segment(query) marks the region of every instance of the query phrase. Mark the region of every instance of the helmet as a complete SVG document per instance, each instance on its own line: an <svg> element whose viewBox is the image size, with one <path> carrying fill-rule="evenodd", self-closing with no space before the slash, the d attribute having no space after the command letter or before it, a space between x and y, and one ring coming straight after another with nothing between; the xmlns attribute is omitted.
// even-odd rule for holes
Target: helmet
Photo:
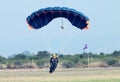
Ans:
<svg viewBox="0 0 120 82"><path fill-rule="evenodd" d="M52 54L52 57L55 58L58 56L56 54Z"/></svg>

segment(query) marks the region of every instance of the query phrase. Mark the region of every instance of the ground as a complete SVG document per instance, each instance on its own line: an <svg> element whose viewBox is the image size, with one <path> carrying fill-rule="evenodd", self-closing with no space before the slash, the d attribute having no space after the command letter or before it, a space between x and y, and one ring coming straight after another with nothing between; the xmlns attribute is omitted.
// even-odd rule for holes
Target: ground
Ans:
<svg viewBox="0 0 120 82"><path fill-rule="evenodd" d="M49 74L48 69L17 69L15 70L16 69L9 70L11 69L7 70L9 69L0 70L0 82L120 82L120 68L71 68L69 69L57 68L55 72L51 74Z"/></svg>

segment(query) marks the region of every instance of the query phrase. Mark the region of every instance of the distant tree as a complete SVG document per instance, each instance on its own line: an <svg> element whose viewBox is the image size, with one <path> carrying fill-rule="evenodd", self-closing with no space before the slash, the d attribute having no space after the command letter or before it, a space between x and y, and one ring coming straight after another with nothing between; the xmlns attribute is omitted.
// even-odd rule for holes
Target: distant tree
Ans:
<svg viewBox="0 0 120 82"><path fill-rule="evenodd" d="M88 53L84 52L81 54L80 53L80 58L84 58L88 57Z"/></svg>
<svg viewBox="0 0 120 82"><path fill-rule="evenodd" d="M63 62L62 66L65 68L71 68L75 66L75 63L72 61L67 61Z"/></svg>
<svg viewBox="0 0 120 82"><path fill-rule="evenodd" d="M0 63L5 63L6 59L5 57L0 56Z"/></svg>
<svg viewBox="0 0 120 82"><path fill-rule="evenodd" d="M102 52L98 55L103 56L106 54Z"/></svg>
<svg viewBox="0 0 120 82"><path fill-rule="evenodd" d="M21 59L22 60L26 58L26 55L22 54L17 54L17 56L16 54L14 58L17 60L17 59Z"/></svg>
<svg viewBox="0 0 120 82"><path fill-rule="evenodd" d="M120 66L119 61L116 59L112 59L110 60L106 63L110 66Z"/></svg>
<svg viewBox="0 0 120 82"><path fill-rule="evenodd" d="M114 51L111 55L116 57L120 56L120 51L116 51L118 50Z"/></svg>
<svg viewBox="0 0 120 82"><path fill-rule="evenodd" d="M38 56L34 55L30 56L27 58L30 60L38 60L39 59Z"/></svg>
<svg viewBox="0 0 120 82"><path fill-rule="evenodd" d="M64 58L64 55L59 55L59 58Z"/></svg>
<svg viewBox="0 0 120 82"><path fill-rule="evenodd" d="M14 64L15 68L22 68L22 63L23 65L22 61L15 61Z"/></svg>
<svg viewBox="0 0 120 82"><path fill-rule="evenodd" d="M76 65L80 60L79 55L77 54L75 55L74 56L72 60Z"/></svg>
<svg viewBox="0 0 120 82"><path fill-rule="evenodd" d="M49 52L45 51L39 51L36 56L40 58L45 58L50 56L51 54Z"/></svg>
<svg viewBox="0 0 120 82"><path fill-rule="evenodd" d="M81 53L79 57L82 58L84 57Z"/></svg>

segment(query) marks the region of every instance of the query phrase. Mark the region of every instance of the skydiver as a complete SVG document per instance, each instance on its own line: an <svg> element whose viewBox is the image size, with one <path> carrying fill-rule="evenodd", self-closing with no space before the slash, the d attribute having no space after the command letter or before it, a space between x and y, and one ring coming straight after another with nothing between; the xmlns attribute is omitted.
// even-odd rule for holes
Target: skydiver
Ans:
<svg viewBox="0 0 120 82"><path fill-rule="evenodd" d="M53 73L51 72L55 71L56 68L58 63L58 58L56 54L52 54L51 58L50 59L50 68L49 73Z"/></svg>

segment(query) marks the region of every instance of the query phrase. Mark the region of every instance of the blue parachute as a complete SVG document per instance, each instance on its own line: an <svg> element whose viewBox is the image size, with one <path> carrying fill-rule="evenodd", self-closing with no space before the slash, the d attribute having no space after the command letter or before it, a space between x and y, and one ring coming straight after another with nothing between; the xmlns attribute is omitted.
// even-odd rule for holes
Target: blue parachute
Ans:
<svg viewBox="0 0 120 82"><path fill-rule="evenodd" d="M28 24L31 28L38 29L46 25L50 22L55 18L62 17L68 19L71 23L72 25L80 29L83 29L88 28L88 24L89 18L80 12L76 11L76 10L65 7L48 7L44 9L41 9L32 13L31 15L26 18L26 20Z"/></svg>

